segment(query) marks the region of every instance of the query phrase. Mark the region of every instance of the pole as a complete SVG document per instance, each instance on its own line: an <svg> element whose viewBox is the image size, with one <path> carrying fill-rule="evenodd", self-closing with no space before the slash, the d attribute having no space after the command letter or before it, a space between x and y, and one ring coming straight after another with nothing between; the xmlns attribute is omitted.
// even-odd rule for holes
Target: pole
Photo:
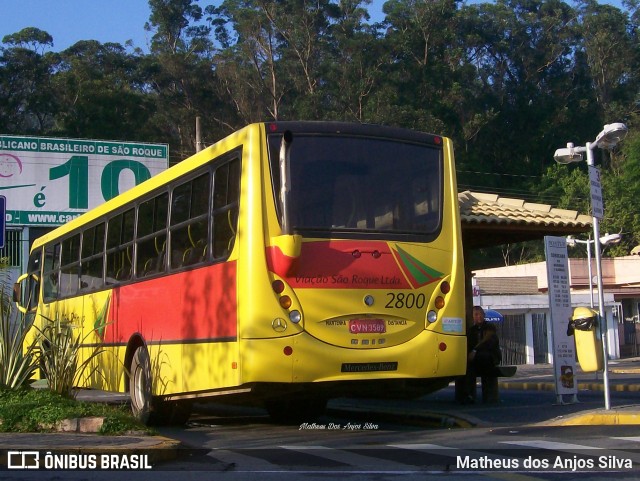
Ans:
<svg viewBox="0 0 640 481"><path fill-rule="evenodd" d="M590 302L590 306L593 310L594 304L594 300L592 267L591 244L591 240L590 235L587 241L587 246L588 268L589 284Z"/></svg>
<svg viewBox="0 0 640 481"><path fill-rule="evenodd" d="M599 226L599 220L596 216L592 216L594 235L594 246L596 261L596 270L598 290L598 296L600 325L603 351L603 378L605 405L605 410L610 410L609 374L608 373L608 355L607 332L607 323L604 299L603 280L602 276L601 253ZM594 166L593 152L591 147L591 143L586 143L587 165Z"/></svg>
<svg viewBox="0 0 640 481"><path fill-rule="evenodd" d="M200 152L202 150L201 131L201 127L200 123L201 119L198 115L196 118L196 129L195 133L196 137L196 152Z"/></svg>

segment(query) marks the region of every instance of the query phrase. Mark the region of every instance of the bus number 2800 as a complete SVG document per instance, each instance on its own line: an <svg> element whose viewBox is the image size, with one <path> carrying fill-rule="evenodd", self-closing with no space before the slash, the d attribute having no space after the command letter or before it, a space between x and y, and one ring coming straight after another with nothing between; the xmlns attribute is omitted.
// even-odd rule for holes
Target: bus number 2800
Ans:
<svg viewBox="0 0 640 481"><path fill-rule="evenodd" d="M394 308L400 309L401 308L416 308L420 309L424 307L426 302L426 297L423 293L418 294L410 293L406 294L401 292L399 293L387 292L388 303L384 307L393 309Z"/></svg>

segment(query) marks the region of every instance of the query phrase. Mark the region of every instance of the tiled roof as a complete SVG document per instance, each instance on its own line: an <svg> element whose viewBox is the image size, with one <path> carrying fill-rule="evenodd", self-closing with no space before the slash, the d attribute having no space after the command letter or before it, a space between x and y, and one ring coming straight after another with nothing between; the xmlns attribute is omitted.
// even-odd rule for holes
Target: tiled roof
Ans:
<svg viewBox="0 0 640 481"><path fill-rule="evenodd" d="M587 227L591 226L592 220L590 216L578 213L577 211L555 208L550 205L526 202L525 200L503 197L495 194L480 193L465 191L458 194L461 219L463 224L481 223L492 224L533 224L541 226L550 226Z"/></svg>
<svg viewBox="0 0 640 481"><path fill-rule="evenodd" d="M534 276L522 276L518 277L476 277L476 283L481 295L510 294L538 294L538 279Z"/></svg>
<svg viewBox="0 0 640 481"><path fill-rule="evenodd" d="M502 197L496 194L491 194L466 191L458 193L463 243L466 248L474 248L487 247L532 240L539 240L546 236L563 236L585 232L591 228L592 220L590 216L578 213L577 211L555 208L549 205L527 202L521 199Z"/></svg>

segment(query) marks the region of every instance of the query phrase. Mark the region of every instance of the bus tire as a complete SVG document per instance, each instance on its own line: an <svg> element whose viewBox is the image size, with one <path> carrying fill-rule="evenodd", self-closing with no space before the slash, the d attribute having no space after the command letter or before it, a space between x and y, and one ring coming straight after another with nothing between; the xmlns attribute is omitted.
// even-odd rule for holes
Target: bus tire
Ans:
<svg viewBox="0 0 640 481"><path fill-rule="evenodd" d="M135 351L131 362L130 375L129 390L131 401L131 407L134 417L144 424L148 424L151 418L152 404L152 380L150 359L148 351L145 346L140 346Z"/></svg>

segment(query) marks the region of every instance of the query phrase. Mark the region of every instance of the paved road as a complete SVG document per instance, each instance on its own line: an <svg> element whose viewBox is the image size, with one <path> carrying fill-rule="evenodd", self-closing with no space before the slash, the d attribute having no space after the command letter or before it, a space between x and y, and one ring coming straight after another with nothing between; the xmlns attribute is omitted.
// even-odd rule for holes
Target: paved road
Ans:
<svg viewBox="0 0 640 481"><path fill-rule="evenodd" d="M332 477L343 479L390 479L401 475L403 479L442 479L442 475L455 479L467 479L471 476L492 479L532 480L537 479L583 479L638 479L640 458L639 440L635 427L613 428L575 427L481 428L440 431L400 428L381 423L376 431L327 431L301 432L294 428L274 430L270 425L252 424L239 426L195 427L186 437L199 436L198 444L206 449L168 464L163 468L186 473L200 472L209 475L215 472L215 479L248 479L249 475L262 478L278 473L282 479L318 479Z"/></svg>
<svg viewBox="0 0 640 481"><path fill-rule="evenodd" d="M589 419L585 426L549 426L576 416L584 422L584 413L602 413L603 399L601 375L578 373L580 385L577 404L557 404L550 365L520 367L515 378L501 380L501 403L489 405L460 406L454 403L452 387L422 398L402 401L345 399L332 401L328 416L306 426L278 426L271 423L263 411L217 412L209 408L193 418L189 428L161 430L166 439L182 442L181 458L156 464L151 472L126 472L126 478L158 481L178 478L183 479L276 480L316 480L337 477L348 479L441 479L443 475L453 480L482 478L520 481L538 479L640 479L640 432L637 426L606 426L619 419L609 415ZM13 449L23 440L26 447L39 445L47 449L64 446L79 454L103 450L106 442L127 450L142 440L133 437L120 439L63 435L14 436L0 436L0 448ZM640 364L636 359L611 364L611 411L640 416ZM114 472L43 471L33 472L3 471L2 480L113 479ZM604 427L594 425L594 420L606 420ZM164 449L161 442L155 448Z"/></svg>

